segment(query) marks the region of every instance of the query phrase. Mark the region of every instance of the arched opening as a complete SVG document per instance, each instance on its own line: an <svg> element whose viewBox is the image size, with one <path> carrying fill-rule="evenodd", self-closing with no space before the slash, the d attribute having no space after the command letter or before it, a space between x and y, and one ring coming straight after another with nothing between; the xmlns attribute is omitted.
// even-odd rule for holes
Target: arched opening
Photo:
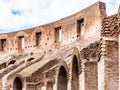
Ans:
<svg viewBox="0 0 120 90"><path fill-rule="evenodd" d="M13 90L22 90L22 82L20 78L18 77L16 77L13 84Z"/></svg>
<svg viewBox="0 0 120 90"><path fill-rule="evenodd" d="M67 90L67 82L68 84L67 77L67 73L64 67L62 65L59 70L58 79L58 85L57 90Z"/></svg>
<svg viewBox="0 0 120 90"><path fill-rule="evenodd" d="M11 60L8 64L8 66L15 63L17 61L15 60Z"/></svg>
<svg viewBox="0 0 120 90"><path fill-rule="evenodd" d="M72 64L72 82L71 80L72 85L71 83L72 87L71 85L72 90L79 90L79 72L78 65L78 61L76 56L74 56Z"/></svg>
<svg viewBox="0 0 120 90"><path fill-rule="evenodd" d="M29 62L31 61L36 58L30 58L26 61Z"/></svg>

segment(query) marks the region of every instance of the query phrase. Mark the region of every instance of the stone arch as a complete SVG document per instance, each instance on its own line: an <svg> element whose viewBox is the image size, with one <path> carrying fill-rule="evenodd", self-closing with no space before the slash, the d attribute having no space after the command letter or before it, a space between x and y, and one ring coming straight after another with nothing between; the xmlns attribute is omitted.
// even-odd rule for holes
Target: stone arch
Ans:
<svg viewBox="0 0 120 90"><path fill-rule="evenodd" d="M79 90L79 74L81 70L80 69L80 62L81 64L79 57L80 59L79 52L78 48L75 47L73 51L73 56L71 62L71 90Z"/></svg>
<svg viewBox="0 0 120 90"><path fill-rule="evenodd" d="M27 59L24 61L29 62L35 59L34 57L31 57Z"/></svg>
<svg viewBox="0 0 120 90"><path fill-rule="evenodd" d="M13 85L13 90L22 90L23 86L23 83L20 77L16 77L14 80Z"/></svg>
<svg viewBox="0 0 120 90"><path fill-rule="evenodd" d="M68 78L69 77L68 73L68 69L67 65L65 61L61 61L63 62L60 62L58 69L57 78L57 90L67 90Z"/></svg>
<svg viewBox="0 0 120 90"><path fill-rule="evenodd" d="M7 64L7 66L12 65L10 64L15 64L16 60L12 59L14 60L10 60Z"/></svg>
<svg viewBox="0 0 120 90"><path fill-rule="evenodd" d="M81 72L81 65L80 54L79 49L76 47L74 47L71 60L71 68L72 70L72 65L75 58L77 59L78 65L78 70L80 74Z"/></svg>
<svg viewBox="0 0 120 90"><path fill-rule="evenodd" d="M67 73L67 79L69 79L69 69L67 64L63 59L62 62L61 60L59 64L56 72L57 72L57 77L58 79L59 70L61 66L65 66L64 67Z"/></svg>
<svg viewBox="0 0 120 90"><path fill-rule="evenodd" d="M79 75L78 62L77 58L74 54L74 57L72 61L72 74L71 87L72 89L70 90L79 90Z"/></svg>

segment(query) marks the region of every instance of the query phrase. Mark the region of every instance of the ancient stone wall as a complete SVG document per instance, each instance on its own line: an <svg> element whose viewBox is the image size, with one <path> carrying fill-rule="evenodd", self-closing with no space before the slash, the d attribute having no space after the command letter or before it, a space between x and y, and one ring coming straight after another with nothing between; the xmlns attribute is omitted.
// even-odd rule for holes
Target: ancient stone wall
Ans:
<svg viewBox="0 0 120 90"><path fill-rule="evenodd" d="M118 22L118 15L116 14L105 18L102 23L102 27L101 34L102 37L110 37L108 38L113 37L117 37L119 33Z"/></svg>
<svg viewBox="0 0 120 90"><path fill-rule="evenodd" d="M98 63L98 77L99 75L98 80L99 90L103 89L104 90L112 90L114 89L119 90L119 66L118 62L119 64L118 56L119 58L118 51L119 53L118 42L119 29L118 22L118 17L117 15L113 15L111 16L110 16L104 19L102 23L101 38L101 57L99 62Z"/></svg>
<svg viewBox="0 0 120 90"><path fill-rule="evenodd" d="M118 82L119 78L119 67L118 62L119 64L118 57L118 42L112 41L106 41L106 51L105 66L105 90L114 90L112 89L118 90L119 86L119 80Z"/></svg>
<svg viewBox="0 0 120 90"><path fill-rule="evenodd" d="M5 54L14 53L18 54L32 52L26 58L25 54L20 58L16 57L16 60L12 59L0 65L1 70L0 73L0 89L5 90L14 90L15 87L17 87L17 84L21 84L23 90L119 90L119 56L119 51L120 44L119 46L120 39L118 39L119 30L118 19L118 15L113 15L105 18L101 24L102 19L106 16L105 9L105 4L101 2L97 2L91 6L75 14L55 22L34 28L26 30L10 33L0 35L0 45L1 54ZM21 43L24 39L24 49ZM59 37L59 35L62 31L62 38ZM90 39L93 43L88 43ZM16 82L16 77L20 78L18 78ZM100 28L102 24L102 29ZM4 44L6 46L4 49Z"/></svg>
<svg viewBox="0 0 120 90"><path fill-rule="evenodd" d="M100 30L101 22L104 17L106 17L106 11L105 4L101 2L98 2L81 11L68 17L64 18L61 19L61 20L48 24L25 30L9 33L1 34L0 37L0 54L16 54L30 52L36 52L40 51L47 50L47 51L56 49L61 47L62 46L69 44L76 41L76 39L82 39L80 38L87 39L93 37L96 39L100 38ZM77 29L81 29L81 31L80 31ZM58 36L56 37L56 34ZM61 33L60 31L61 29ZM60 42L59 40L60 38Z"/></svg>
<svg viewBox="0 0 120 90"><path fill-rule="evenodd" d="M85 90L98 90L98 75L97 68L98 70L97 63L99 62L95 61L97 62L93 61L91 62L86 62L85 65Z"/></svg>

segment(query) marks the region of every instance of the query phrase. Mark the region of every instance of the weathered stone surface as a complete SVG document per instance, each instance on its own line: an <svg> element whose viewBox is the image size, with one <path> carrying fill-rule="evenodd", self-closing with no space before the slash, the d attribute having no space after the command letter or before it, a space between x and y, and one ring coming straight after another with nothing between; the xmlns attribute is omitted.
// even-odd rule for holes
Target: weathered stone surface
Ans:
<svg viewBox="0 0 120 90"><path fill-rule="evenodd" d="M120 55L120 34L119 36L120 28L120 8L117 14L110 16L106 17L106 9L105 4L101 2L97 2L81 11L68 17L62 19L58 21L29 29L15 32L0 34L0 55L1 53L0 62L0 90L120 90L119 84L120 76L120 59L119 61Z"/></svg>

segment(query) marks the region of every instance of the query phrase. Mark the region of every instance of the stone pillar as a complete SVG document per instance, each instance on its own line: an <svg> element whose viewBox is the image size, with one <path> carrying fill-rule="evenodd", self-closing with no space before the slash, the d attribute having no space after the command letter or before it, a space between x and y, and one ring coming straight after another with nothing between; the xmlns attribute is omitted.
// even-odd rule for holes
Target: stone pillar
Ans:
<svg viewBox="0 0 120 90"><path fill-rule="evenodd" d="M85 64L84 66L85 61L84 63L85 60L82 60L81 65L81 72L79 74L79 90L85 90L85 75L84 70L85 72L84 68L85 70Z"/></svg>
<svg viewBox="0 0 120 90"><path fill-rule="evenodd" d="M104 83L105 80L104 79L105 74L104 76L105 70L104 72L105 68L104 66L105 56L105 41L103 40L100 42L102 43L101 48L101 57L99 61L98 62L98 90L104 90L105 81Z"/></svg>
<svg viewBox="0 0 120 90"><path fill-rule="evenodd" d="M118 58L119 54L118 56L118 41L112 40L106 40L106 52L105 65L104 63L105 67L105 90L118 90L119 86L119 80L118 82L119 78L119 66L118 62L119 64Z"/></svg>
<svg viewBox="0 0 120 90"><path fill-rule="evenodd" d="M2 78L2 90L6 90L7 81L6 77L8 76L6 76Z"/></svg>
<svg viewBox="0 0 120 90"><path fill-rule="evenodd" d="M104 79L105 75L103 74L105 73L104 70L105 70L104 67L105 69L104 64L104 57L101 57L101 59L98 63L98 90L104 90L105 80Z"/></svg>
<svg viewBox="0 0 120 90"><path fill-rule="evenodd" d="M73 78L70 77L68 81L67 88L67 90L71 90L71 84L72 80L71 79Z"/></svg>
<svg viewBox="0 0 120 90"><path fill-rule="evenodd" d="M98 84L98 79L97 66L97 61L89 61L85 63L85 80L84 78L85 82L85 90L98 90L98 86L97 82Z"/></svg>
<svg viewBox="0 0 120 90"><path fill-rule="evenodd" d="M27 90L26 78L24 78L23 83L23 90Z"/></svg>
<svg viewBox="0 0 120 90"><path fill-rule="evenodd" d="M120 90L118 89L119 87L119 78L118 80L119 76L119 67L118 62L119 64L118 59L118 55L119 57L118 52L118 44L117 39L109 38L102 38L105 40L102 40L101 53L101 58L98 64L98 90Z"/></svg>
<svg viewBox="0 0 120 90"><path fill-rule="evenodd" d="M53 90L57 90L57 85L58 84L54 83L53 88Z"/></svg>
<svg viewBox="0 0 120 90"><path fill-rule="evenodd" d="M53 85L53 90L57 90L57 78L55 76L55 81Z"/></svg>
<svg viewBox="0 0 120 90"><path fill-rule="evenodd" d="M42 90L47 90L47 81L44 79L41 89Z"/></svg>
<svg viewBox="0 0 120 90"><path fill-rule="evenodd" d="M42 86L41 90L47 90L46 86Z"/></svg>

